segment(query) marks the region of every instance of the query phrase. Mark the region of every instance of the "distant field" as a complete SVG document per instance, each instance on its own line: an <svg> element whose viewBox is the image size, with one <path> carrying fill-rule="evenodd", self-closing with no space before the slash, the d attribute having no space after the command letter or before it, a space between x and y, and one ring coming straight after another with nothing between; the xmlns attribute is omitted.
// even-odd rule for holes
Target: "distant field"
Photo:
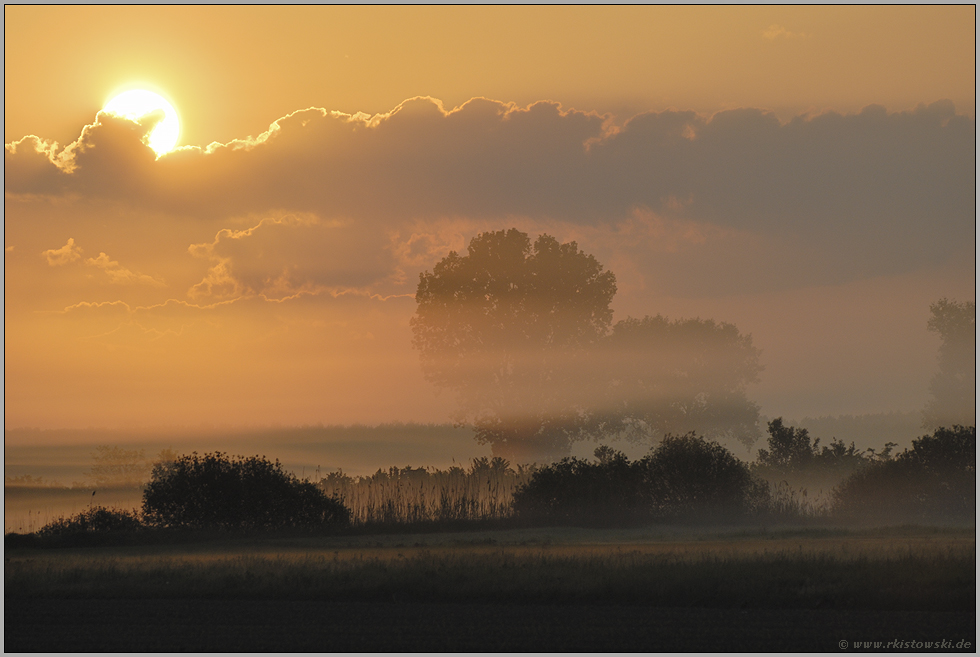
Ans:
<svg viewBox="0 0 980 657"><path fill-rule="evenodd" d="M106 625L103 639L90 626L81 633L92 636L90 648L139 649L143 644L104 643L135 609L157 609L150 626L203 604L219 627L237 622L221 610L246 616L266 607L273 616L294 608L326 610L361 608L402 618L426 606L445 614L490 613L516 633L529 631L515 610L546 614L550 627L561 619L580 627L604 615L647 618L708 616L770 624L775 648L788 649L792 624L833 618L840 631L859 632L852 620L865 617L878 631L933 632L942 627L975 637L975 538L974 529L812 530L693 530L689 528L652 528L628 530L558 529L222 541L182 545L5 551L6 649L48 632L37 626L61 618L88 618L86 609L117 610L91 622ZM556 636L550 628L517 643L541 648ZM296 649L310 645L299 635L280 645ZM626 635L619 644L604 643L610 651L637 645ZM406 644L378 642L361 644L385 651ZM391 620L366 621L375 635ZM166 641L152 644L156 649L181 649ZM700 649L722 649L701 637ZM433 648L467 644L421 642ZM501 649L518 644L497 643L482 649ZM719 628L704 628L720 642ZM835 644L796 649L835 649Z"/></svg>

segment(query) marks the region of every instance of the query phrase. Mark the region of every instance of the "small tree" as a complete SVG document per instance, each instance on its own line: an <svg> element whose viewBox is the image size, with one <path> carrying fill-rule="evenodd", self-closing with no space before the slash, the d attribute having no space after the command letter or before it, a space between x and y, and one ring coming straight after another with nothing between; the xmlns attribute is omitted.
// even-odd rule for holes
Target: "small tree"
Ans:
<svg viewBox="0 0 980 657"><path fill-rule="evenodd" d="M960 304L943 298L930 307L932 315L928 323L928 329L939 334L942 341L939 351L939 371L933 378L930 385L931 398L923 412L923 428L930 430L945 426L960 425L964 426L975 425L976 409L976 323L975 303L969 302Z"/></svg>
<svg viewBox="0 0 980 657"><path fill-rule="evenodd" d="M781 417L768 422L768 449L759 449L757 462L753 466L754 473L773 483L782 482L792 489L813 489L820 498L822 493L827 494L845 478L873 461L888 460L895 443L888 443L879 455L870 449L863 452L857 449L853 442L849 445L835 438L828 444L821 447L819 438L812 440L807 429L784 425Z"/></svg>
<svg viewBox="0 0 980 657"><path fill-rule="evenodd" d="M812 444L807 429L785 426L781 417L768 422L768 449L759 449L758 454L758 461L760 465L783 473L795 470L803 470L810 466L814 459L814 452L816 445Z"/></svg>
<svg viewBox="0 0 980 657"><path fill-rule="evenodd" d="M219 452L199 456L196 452L154 465L151 481L144 488L143 513L147 523L162 527L240 529L304 526L347 525L351 513L342 503L325 495L315 484L298 480L295 476L285 472L278 460L271 462L263 457L231 457Z"/></svg>

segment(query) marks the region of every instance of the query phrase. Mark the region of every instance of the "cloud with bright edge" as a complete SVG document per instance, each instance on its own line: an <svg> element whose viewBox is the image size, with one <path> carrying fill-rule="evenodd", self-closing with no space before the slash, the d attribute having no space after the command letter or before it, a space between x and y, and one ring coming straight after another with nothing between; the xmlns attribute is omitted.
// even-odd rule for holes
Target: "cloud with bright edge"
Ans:
<svg viewBox="0 0 980 657"><path fill-rule="evenodd" d="M50 266L63 266L76 261L81 258L82 249L74 244L74 238L68 238L67 243L63 246L57 249L50 249L43 251L41 255L45 258Z"/></svg>
<svg viewBox="0 0 980 657"><path fill-rule="evenodd" d="M118 261L112 261L106 253L100 252L99 256L95 258L87 258L84 264L103 270L112 283L121 284L132 284L134 283L145 284L158 287L166 287L162 281L147 275L134 272L120 265Z"/></svg>

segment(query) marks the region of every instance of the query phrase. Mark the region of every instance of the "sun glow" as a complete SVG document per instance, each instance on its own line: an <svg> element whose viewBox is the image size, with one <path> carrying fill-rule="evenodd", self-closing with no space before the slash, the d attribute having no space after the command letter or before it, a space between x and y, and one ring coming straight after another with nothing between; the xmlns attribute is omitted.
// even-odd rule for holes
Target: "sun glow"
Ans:
<svg viewBox="0 0 980 657"><path fill-rule="evenodd" d="M105 104L103 111L135 121L139 120L152 112L160 110L165 114L146 138L146 144L155 151L158 157L174 149L178 140L180 129L179 119L176 111L172 105L160 95L147 90L135 89L118 94Z"/></svg>

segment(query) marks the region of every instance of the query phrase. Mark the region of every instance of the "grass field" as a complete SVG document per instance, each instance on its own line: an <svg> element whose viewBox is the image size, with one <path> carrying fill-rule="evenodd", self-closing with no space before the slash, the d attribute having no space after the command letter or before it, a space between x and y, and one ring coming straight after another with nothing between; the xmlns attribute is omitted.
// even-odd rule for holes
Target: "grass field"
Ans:
<svg viewBox="0 0 980 657"><path fill-rule="evenodd" d="M217 635L228 637L225 649L261 649L628 650L677 649L685 635L696 649L819 649L796 641L836 636L835 632L875 634L903 630L917 636L941 630L975 641L975 534L973 529L898 528L886 530L794 529L783 530L657 527L613 530L549 529L303 538L244 538L182 544L74 549L8 549L5 556L6 648L28 645L56 649L205 649ZM254 636L254 627L272 625L277 617L294 635ZM476 627L473 614L499 626L495 634ZM316 646L327 624L335 647ZM756 625L768 644L744 633ZM252 644L235 646L235 637L252 636ZM393 634L393 628L417 616L417 621ZM656 623L671 617L675 632ZM698 631L690 624L695 617L707 623ZM183 616L188 609L201 609L199 616ZM243 617L256 619L242 630ZM201 622L214 627L206 637Z"/></svg>
<svg viewBox="0 0 980 657"><path fill-rule="evenodd" d="M570 529L304 538L252 539L178 545L6 551L5 575L6 599L88 597L119 598L246 598L440 601L444 602L521 600L530 602L581 601L632 602L665 606L771 607L958 610L975 598L975 538L972 531L907 529L886 532L833 530L694 532L689 529L584 530Z"/></svg>

